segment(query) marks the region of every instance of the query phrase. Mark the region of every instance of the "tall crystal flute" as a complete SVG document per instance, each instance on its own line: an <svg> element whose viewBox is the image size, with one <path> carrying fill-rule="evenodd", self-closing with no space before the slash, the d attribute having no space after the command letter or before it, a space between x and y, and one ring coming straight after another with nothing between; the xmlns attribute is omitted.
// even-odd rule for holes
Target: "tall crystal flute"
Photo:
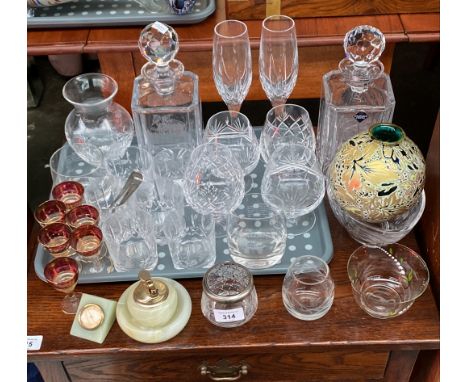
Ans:
<svg viewBox="0 0 468 382"><path fill-rule="evenodd" d="M284 104L292 92L296 83L298 72L298 56L296 32L294 20L287 16L281 15L273 15L263 20L260 44L259 64L260 76L260 81L262 86L273 107Z"/></svg>
<svg viewBox="0 0 468 382"><path fill-rule="evenodd" d="M240 21L234 20L226 20L217 24L214 29L213 48L213 76L216 87L220 95L230 111L239 111L244 100L249 90L252 80L252 70L251 53L248 32L246 24Z"/></svg>

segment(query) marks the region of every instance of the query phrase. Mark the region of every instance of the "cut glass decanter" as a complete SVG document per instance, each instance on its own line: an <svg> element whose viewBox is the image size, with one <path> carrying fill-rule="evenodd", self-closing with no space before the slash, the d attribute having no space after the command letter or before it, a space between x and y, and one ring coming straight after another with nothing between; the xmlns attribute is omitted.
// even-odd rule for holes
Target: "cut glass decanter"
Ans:
<svg viewBox="0 0 468 382"><path fill-rule="evenodd" d="M183 64L174 58L179 48L178 36L173 28L160 22L154 22L144 28L140 35L139 46L141 53L149 61L143 66L140 77L135 78L132 101L132 108L138 145L151 153L156 160L159 153L164 150L164 157L170 150L174 161L184 162L182 159L190 157L184 152L189 152L201 142L202 130L201 107L198 92L198 77L194 74L184 70ZM177 163L177 168L184 168L186 163Z"/></svg>
<svg viewBox="0 0 468 382"><path fill-rule="evenodd" d="M331 71L323 76L318 128L317 147L318 157L322 165L322 169L326 172L336 152L342 143L360 132L367 131L372 124L392 121L395 104L395 100L389 75L385 73L383 64L378 60L385 48L385 38L382 32L375 27L364 25L353 28L344 37L344 49L347 57L340 62L338 70Z"/></svg>

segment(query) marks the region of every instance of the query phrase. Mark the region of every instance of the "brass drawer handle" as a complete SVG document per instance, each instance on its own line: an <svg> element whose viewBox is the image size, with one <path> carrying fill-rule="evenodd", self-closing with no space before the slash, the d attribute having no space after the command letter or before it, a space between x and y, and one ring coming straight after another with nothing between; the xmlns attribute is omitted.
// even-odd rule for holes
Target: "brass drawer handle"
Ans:
<svg viewBox="0 0 468 382"><path fill-rule="evenodd" d="M236 365L229 365L227 361L222 360L215 366L210 366L206 364L202 364L200 367L200 372L202 376L208 376L211 380L216 381L235 381L240 379L243 375L247 375L248 371L248 367L246 364Z"/></svg>

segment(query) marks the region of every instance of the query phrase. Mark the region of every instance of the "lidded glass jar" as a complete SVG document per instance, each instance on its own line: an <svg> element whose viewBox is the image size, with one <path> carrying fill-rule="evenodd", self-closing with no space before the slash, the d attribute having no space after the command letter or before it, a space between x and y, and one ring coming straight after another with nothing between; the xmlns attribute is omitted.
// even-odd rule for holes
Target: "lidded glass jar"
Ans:
<svg viewBox="0 0 468 382"><path fill-rule="evenodd" d="M168 151L173 162L173 167L185 168L185 162L190 156L185 154L194 148L201 142L202 130L201 107L198 91L198 77L194 74L184 70L183 64L174 58L178 52L179 46L178 36L173 28L160 22L154 22L143 29L140 36L139 43L140 52L149 61L142 67L141 74L135 79L131 106L135 124L135 128L138 144L152 154L158 162L158 155L164 149L164 158L167 162Z"/></svg>
<svg viewBox="0 0 468 382"><path fill-rule="evenodd" d="M203 315L213 324L222 327L228 328L241 326L250 320L256 312L258 305L258 301L252 275L248 269L242 265L231 262L217 263L205 273L203 280L203 290L201 302L201 307Z"/></svg>
<svg viewBox="0 0 468 382"><path fill-rule="evenodd" d="M344 142L357 134L368 130L370 126L376 123L392 121L395 104L395 100L389 75L384 72L384 65L378 60L385 48L385 38L382 32L376 28L368 25L362 25L354 28L347 33L344 38L344 49L347 57L339 62L339 68L323 75L318 127L317 146L317 154L324 171L326 172L339 147Z"/></svg>

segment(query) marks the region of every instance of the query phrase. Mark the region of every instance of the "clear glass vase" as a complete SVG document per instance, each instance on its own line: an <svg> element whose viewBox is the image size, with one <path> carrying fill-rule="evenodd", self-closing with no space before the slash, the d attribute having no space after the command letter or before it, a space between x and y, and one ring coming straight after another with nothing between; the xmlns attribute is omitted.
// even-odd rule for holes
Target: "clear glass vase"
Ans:
<svg viewBox="0 0 468 382"><path fill-rule="evenodd" d="M333 70L325 74L322 81L322 94L320 104L317 143L317 154L325 173L336 152L343 142L357 134L368 130L371 125L381 122L392 122L395 105L395 100L389 75L384 72L384 65L378 60L385 48L385 38L382 32L373 26L363 25L350 30L344 38L344 48L347 57L340 62L338 70Z"/></svg>
<svg viewBox="0 0 468 382"><path fill-rule="evenodd" d="M106 159L116 159L123 155L132 142L134 131L132 119L127 110L113 100L118 90L118 86L115 80L106 75L98 73L89 73L77 76L68 81L63 88L63 97L75 107L69 114L65 123L65 133L68 143L82 159L89 163L93 163L96 159L90 155L89 150L82 150L84 142L100 148Z"/></svg>

